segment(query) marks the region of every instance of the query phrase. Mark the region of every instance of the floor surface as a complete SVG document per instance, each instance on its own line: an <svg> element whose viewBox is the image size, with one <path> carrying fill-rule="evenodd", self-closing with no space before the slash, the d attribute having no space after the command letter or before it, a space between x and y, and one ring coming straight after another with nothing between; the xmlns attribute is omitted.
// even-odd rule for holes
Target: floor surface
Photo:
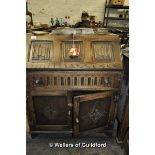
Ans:
<svg viewBox="0 0 155 155"><path fill-rule="evenodd" d="M29 134L27 134L27 148L26 146L27 153L25 154L30 155L124 155L124 151L121 148L116 142L115 139L111 139L105 138L107 139L99 138L75 138L63 137L61 138L51 137L48 135L40 135L33 139L31 139ZM89 145L94 144L93 146L97 144L100 145L101 143L103 147L90 147L71 147L77 145L78 146L79 144L80 142L80 145L85 144L82 146ZM67 147L49 147L52 145L58 145L58 143L66 146ZM65 145L70 144L70 148Z"/></svg>

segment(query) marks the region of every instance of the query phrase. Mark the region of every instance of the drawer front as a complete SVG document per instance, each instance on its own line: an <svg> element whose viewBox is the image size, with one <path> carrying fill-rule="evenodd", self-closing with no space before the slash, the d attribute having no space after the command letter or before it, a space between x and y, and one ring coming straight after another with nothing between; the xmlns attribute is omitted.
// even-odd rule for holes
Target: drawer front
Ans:
<svg viewBox="0 0 155 155"><path fill-rule="evenodd" d="M120 88L122 79L122 75L121 72L117 72L99 71L35 71L33 72L28 72L27 75L27 82L30 88L33 89L46 89L65 90L93 90L91 89L100 90L105 90L116 89Z"/></svg>

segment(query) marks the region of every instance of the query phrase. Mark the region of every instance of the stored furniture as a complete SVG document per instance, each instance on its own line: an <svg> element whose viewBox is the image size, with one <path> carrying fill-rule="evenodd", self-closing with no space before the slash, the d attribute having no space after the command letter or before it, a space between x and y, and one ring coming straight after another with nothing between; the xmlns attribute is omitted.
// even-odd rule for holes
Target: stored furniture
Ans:
<svg viewBox="0 0 155 155"><path fill-rule="evenodd" d="M127 96L124 109L123 115L120 125L118 132L118 135L117 140L125 150L126 154L128 155L129 153L129 96Z"/></svg>
<svg viewBox="0 0 155 155"><path fill-rule="evenodd" d="M108 28L109 30L113 30L118 29L123 31L120 31L124 33L125 32L127 33L129 30L128 24L129 22L129 17L120 17L117 15L115 13L115 16L113 11L120 10L120 9L123 10L129 10L129 6L117 5L112 5L115 4L110 1L112 0L106 0L105 8L104 13L104 18L103 23L104 27ZM125 22L124 23L124 24L121 25L123 26L118 26L112 25L114 22L121 23ZM111 16L111 13L113 13L113 16Z"/></svg>
<svg viewBox="0 0 155 155"><path fill-rule="evenodd" d="M118 109L117 116L119 124L118 129L117 142L121 144L122 147L125 151L126 155L130 154L129 153L129 53L124 51L122 55L123 55L123 61L124 75L122 87L121 92L121 96L122 96L120 100L118 105Z"/></svg>

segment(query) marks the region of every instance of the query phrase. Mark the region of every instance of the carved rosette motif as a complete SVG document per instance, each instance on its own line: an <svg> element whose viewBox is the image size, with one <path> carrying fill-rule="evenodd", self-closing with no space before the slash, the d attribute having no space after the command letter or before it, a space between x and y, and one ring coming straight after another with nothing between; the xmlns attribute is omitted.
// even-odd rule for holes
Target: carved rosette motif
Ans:
<svg viewBox="0 0 155 155"><path fill-rule="evenodd" d="M62 113L62 114L65 113L65 109L64 111L59 109L55 109L55 107L51 105L49 106L45 106L43 110L42 111L43 114L47 119L52 120L57 119L57 116Z"/></svg>
<svg viewBox="0 0 155 155"><path fill-rule="evenodd" d="M82 119L86 119L86 118L90 119L93 124L96 124L99 120L105 116L107 112L102 110L99 110L97 107L98 102L96 101L93 106L90 112L83 116Z"/></svg>

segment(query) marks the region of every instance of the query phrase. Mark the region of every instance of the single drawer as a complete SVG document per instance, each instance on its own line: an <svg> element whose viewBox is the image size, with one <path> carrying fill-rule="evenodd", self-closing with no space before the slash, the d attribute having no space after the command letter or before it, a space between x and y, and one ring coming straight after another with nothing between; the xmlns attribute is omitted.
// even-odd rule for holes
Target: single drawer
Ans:
<svg viewBox="0 0 155 155"><path fill-rule="evenodd" d="M32 89L41 89L68 90L93 90L107 90L111 89L120 88L122 79L122 74L121 72L99 71L31 71L27 73L27 82L28 86Z"/></svg>

